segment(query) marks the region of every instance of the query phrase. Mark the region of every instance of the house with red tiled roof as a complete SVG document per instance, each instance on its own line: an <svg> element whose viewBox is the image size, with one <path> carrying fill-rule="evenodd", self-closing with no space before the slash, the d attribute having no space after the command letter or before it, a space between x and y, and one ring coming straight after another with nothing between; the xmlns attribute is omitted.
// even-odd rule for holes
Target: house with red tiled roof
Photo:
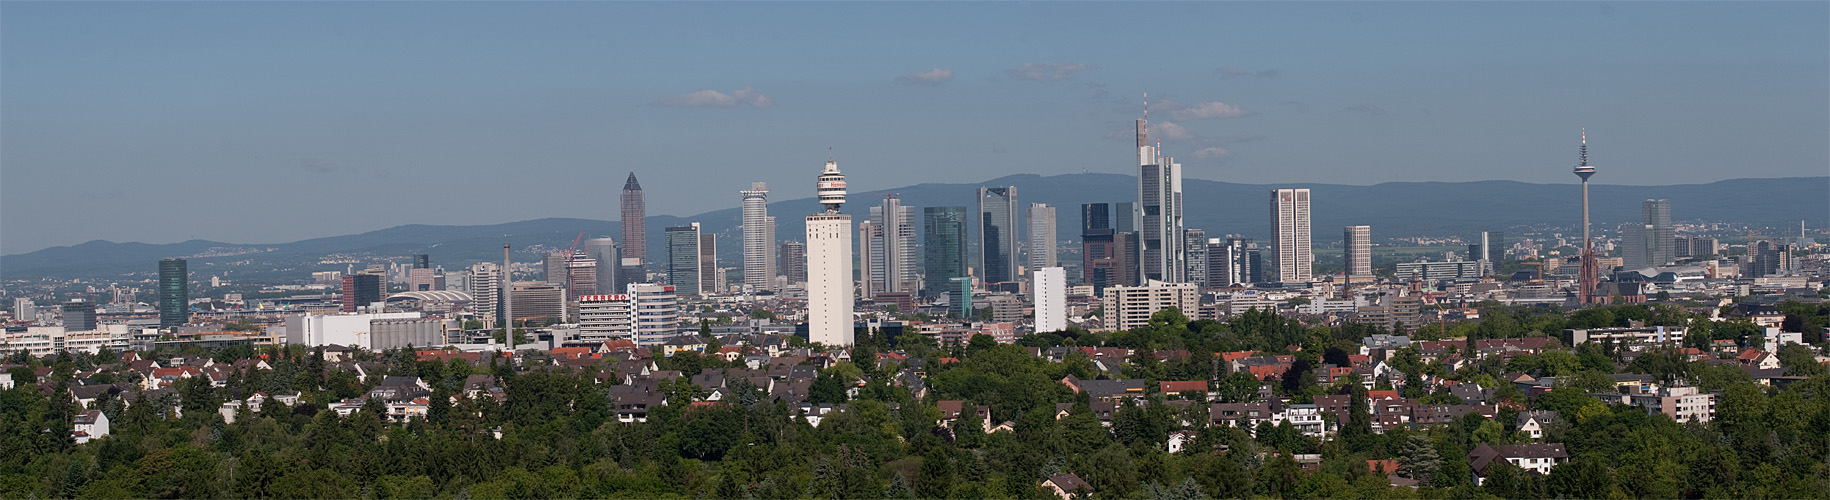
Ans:
<svg viewBox="0 0 1830 500"><path fill-rule="evenodd" d="M1159 381L1159 392L1165 395L1176 395L1185 392L1192 391L1199 392L1204 399L1208 391L1208 382L1203 380L1194 380L1190 381Z"/></svg>

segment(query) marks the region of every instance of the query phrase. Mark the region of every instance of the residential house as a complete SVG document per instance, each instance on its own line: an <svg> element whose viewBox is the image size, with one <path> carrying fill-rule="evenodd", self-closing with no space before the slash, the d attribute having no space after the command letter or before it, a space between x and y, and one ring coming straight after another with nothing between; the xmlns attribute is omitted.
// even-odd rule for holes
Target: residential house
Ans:
<svg viewBox="0 0 1830 500"><path fill-rule="evenodd" d="M1493 445L1482 443L1469 453L1467 457L1472 468L1474 482L1477 487L1491 474L1493 466L1504 461L1526 471L1544 475L1548 475L1554 466L1567 461L1569 457L1562 444Z"/></svg>
<svg viewBox="0 0 1830 500"><path fill-rule="evenodd" d="M1519 431L1525 433L1533 440L1543 440L1545 427L1557 421L1558 415L1556 411L1544 410L1542 411L1526 411L1518 413L1516 426Z"/></svg>
<svg viewBox="0 0 1830 500"><path fill-rule="evenodd" d="M110 426L108 417L99 410L88 410L76 415L72 429L72 436L77 444L84 444L92 440L110 435Z"/></svg>
<svg viewBox="0 0 1830 500"><path fill-rule="evenodd" d="M1083 498L1093 492L1092 487L1075 474L1067 473L1054 475L1043 481L1040 486L1051 491L1062 500L1069 500L1077 496Z"/></svg>

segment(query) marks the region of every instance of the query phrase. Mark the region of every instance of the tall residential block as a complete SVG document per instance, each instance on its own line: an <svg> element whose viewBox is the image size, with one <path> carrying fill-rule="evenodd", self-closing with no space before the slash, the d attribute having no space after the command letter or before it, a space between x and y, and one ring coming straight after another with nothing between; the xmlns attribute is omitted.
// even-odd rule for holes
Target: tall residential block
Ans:
<svg viewBox="0 0 1830 500"><path fill-rule="evenodd" d="M159 287L158 292L160 319L160 328L171 328L181 326L187 323L189 319L188 272L186 260L179 258L167 258L159 262Z"/></svg>
<svg viewBox="0 0 1830 500"><path fill-rule="evenodd" d="M892 194L886 197L881 205L869 207L869 220L859 226L864 247L861 253L862 267L866 274L866 298L882 293L916 292L919 288L916 255L916 231L913 209L902 205L901 200Z"/></svg>
<svg viewBox="0 0 1830 500"><path fill-rule="evenodd" d="M717 263L717 246L716 235L711 233L701 233L699 239L699 262L698 267L700 275L699 284L699 294L704 295L714 295L722 293L727 289L727 280L723 269Z"/></svg>
<svg viewBox="0 0 1830 500"><path fill-rule="evenodd" d="M1032 275L1038 270L1058 266L1057 235L1057 212L1055 207L1041 203L1033 203L1029 206L1028 223L1029 231L1027 269Z"/></svg>
<svg viewBox="0 0 1830 500"><path fill-rule="evenodd" d="M1066 276L1064 268L1051 266L1038 269L1034 271L1034 304L1035 332L1053 332L1067 329Z"/></svg>
<svg viewBox="0 0 1830 500"><path fill-rule="evenodd" d="M806 245L798 241L788 241L780 244L778 255L778 260L781 264L782 275L789 284L805 283L807 279L806 256Z"/></svg>
<svg viewBox="0 0 1830 500"><path fill-rule="evenodd" d="M632 319L633 341L639 345L652 345L659 344L679 333L679 308L676 288L670 285L654 284L632 284L625 289L633 306Z"/></svg>
<svg viewBox="0 0 1830 500"><path fill-rule="evenodd" d="M1270 194L1270 215L1273 257L1271 262L1277 282L1312 282L1313 263L1311 235L1310 190L1305 188L1293 189L1273 189Z"/></svg>
<svg viewBox="0 0 1830 500"><path fill-rule="evenodd" d="M621 193L621 206L620 219L623 243L621 268L618 277L619 284L646 282L646 268L648 261L646 253L645 202L642 189L636 178L635 174L631 171Z"/></svg>
<svg viewBox="0 0 1830 500"><path fill-rule="evenodd" d="M689 225L664 228L665 241L668 252L667 273L668 284L672 285L679 295L698 295L700 291L700 229L698 223L689 223Z"/></svg>
<svg viewBox="0 0 1830 500"><path fill-rule="evenodd" d="M852 345L855 337L853 310L855 300L852 263L852 225L851 216L838 212L846 197L846 182L835 161L829 159L817 179L816 187L819 200L825 210L806 217L808 329L810 342L831 346Z"/></svg>
<svg viewBox="0 0 1830 500"><path fill-rule="evenodd" d="M968 229L967 208L962 206L924 207L924 283L922 295L930 297L938 297L946 294L953 278L967 277L967 247Z"/></svg>
<svg viewBox="0 0 1830 500"><path fill-rule="evenodd" d="M1208 259L1207 254L1207 245L1208 239L1204 230L1200 229L1185 229L1183 238L1184 250L1185 281L1203 286L1207 286L1208 273L1207 268Z"/></svg>
<svg viewBox="0 0 1830 500"><path fill-rule="evenodd" d="M14 299L13 314L13 320L31 323L35 323L37 316L37 307L30 298L20 297Z"/></svg>
<svg viewBox="0 0 1830 500"><path fill-rule="evenodd" d="M1370 225L1358 225L1356 226L1345 226L1343 235L1344 274L1349 277L1372 276Z"/></svg>
<svg viewBox="0 0 1830 500"><path fill-rule="evenodd" d="M977 195L981 274L985 284L1015 281L1018 266L1017 253L1017 242L1020 237L1017 219L1018 210L1016 186L1001 187L979 187Z"/></svg>
<svg viewBox="0 0 1830 500"><path fill-rule="evenodd" d="M502 305L500 301L504 281L501 266L492 262L483 262L472 265L469 269L468 292L473 298L472 311L477 315L497 320L503 316Z"/></svg>
<svg viewBox="0 0 1830 500"><path fill-rule="evenodd" d="M741 216L742 214L743 244L744 284L755 290L766 290L770 288L776 275L775 245L773 231L773 219L767 214L767 198L768 190L765 182L753 182L750 189L739 191L742 196Z"/></svg>

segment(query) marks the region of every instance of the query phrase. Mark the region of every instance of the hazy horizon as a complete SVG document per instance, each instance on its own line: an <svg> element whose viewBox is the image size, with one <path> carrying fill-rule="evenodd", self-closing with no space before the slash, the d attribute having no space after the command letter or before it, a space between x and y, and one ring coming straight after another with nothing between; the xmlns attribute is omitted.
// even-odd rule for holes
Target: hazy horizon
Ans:
<svg viewBox="0 0 1830 500"><path fill-rule="evenodd" d="M462 221L447 223L432 223L409 221L381 226L354 228L341 232L305 235L262 241L231 241L206 238L190 238L168 241L133 241L102 238L52 245L20 251L8 251L0 254L8 256L30 253L51 248L66 247L97 241L116 243L140 243L156 245L179 243L194 240L203 240L240 245L288 244L313 239L356 235L406 226L481 226L516 223L547 219L574 219L609 222L620 222L618 217L597 217L557 213L524 218L497 220ZM1568 185L1573 191L1579 183L1573 182L1528 183L1501 179L1475 181L1395 181L1373 184L1281 183L1250 184L1244 183L1228 183L1238 185L1273 187L1277 186L1315 188L1338 187L1372 187L1385 184L1448 182L1456 183L1515 182L1533 185ZM741 209L735 202L728 206L721 206L698 212L678 214L649 212L648 217L671 217L686 219L721 211ZM1700 185L1748 179L1782 179L1778 178L1736 178L1705 183L1687 184L1653 184L1645 185L1592 183L1592 187L1601 188L1612 186L1635 187L1654 187ZM913 185L878 188L853 192L853 203L848 203L844 210L848 213L866 209L869 205L857 203L858 195L888 190L907 188ZM815 197L805 196L770 198L770 205L804 201L812 204ZM932 182L927 184L970 186L979 185L995 185L991 181L1010 178L1011 175L974 183ZM1113 198L1088 199L1086 203L1113 202ZM1133 175L1110 173L1094 173L1087 174L1123 176L1135 179ZM1045 178L1078 175L1082 173L1039 176ZM1830 175L1794 178L1819 178L1830 179ZM1545 223L1556 223L1561 221L1546 218ZM1069 225L1069 219L1061 219L1061 224ZM598 236L617 237L613 233ZM1637 207L1638 201L1633 199L1632 204ZM1013 174L1017 176L1040 174ZM781 213L771 213L781 218ZM1198 180L1227 183L1223 181ZM1076 214L1071 219L1078 220Z"/></svg>

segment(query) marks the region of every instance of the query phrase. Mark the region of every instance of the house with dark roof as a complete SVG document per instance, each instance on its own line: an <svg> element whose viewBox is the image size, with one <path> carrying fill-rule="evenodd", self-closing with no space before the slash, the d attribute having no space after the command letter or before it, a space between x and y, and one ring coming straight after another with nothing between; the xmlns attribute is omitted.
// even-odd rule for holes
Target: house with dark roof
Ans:
<svg viewBox="0 0 1830 500"><path fill-rule="evenodd" d="M1494 445L1482 443L1467 455L1473 474L1475 485L1479 486L1491 473L1493 467L1501 463L1507 463L1529 472L1547 475L1554 466L1566 462L1569 458L1563 444Z"/></svg>
<svg viewBox="0 0 1830 500"><path fill-rule="evenodd" d="M1054 475L1043 481L1040 486L1053 492L1063 500L1068 500L1077 496L1084 497L1093 492L1092 487L1075 474L1067 473Z"/></svg>
<svg viewBox="0 0 1830 500"><path fill-rule="evenodd" d="M1543 410L1541 411L1527 411L1519 412L1517 416L1516 428L1521 432L1526 433L1531 439L1536 440L1542 439L1544 435L1544 428L1558 421L1558 415L1557 411Z"/></svg>

